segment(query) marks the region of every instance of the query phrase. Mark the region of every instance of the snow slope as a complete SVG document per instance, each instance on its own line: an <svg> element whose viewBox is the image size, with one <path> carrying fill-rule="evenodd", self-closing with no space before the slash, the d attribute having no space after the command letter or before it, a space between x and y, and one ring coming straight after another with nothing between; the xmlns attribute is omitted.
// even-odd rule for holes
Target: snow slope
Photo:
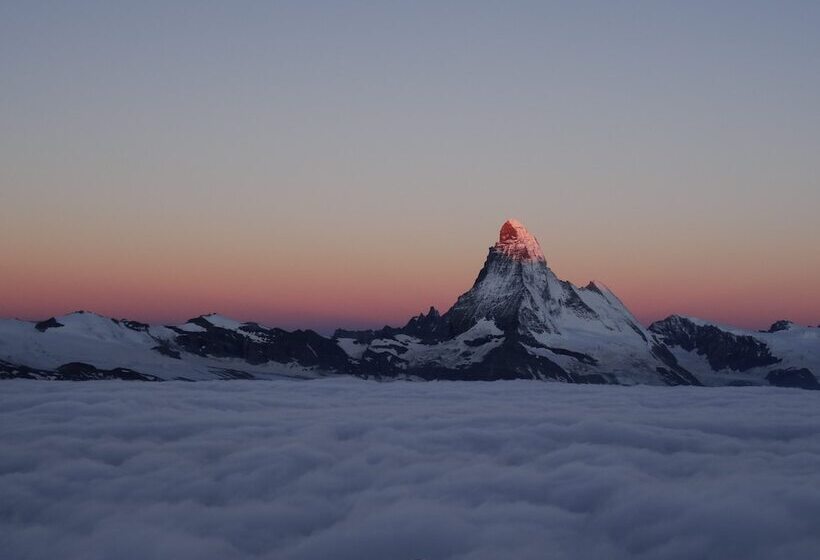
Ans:
<svg viewBox="0 0 820 560"><path fill-rule="evenodd" d="M270 363L254 365L239 359L209 357L188 353L183 354L184 359L174 358L155 350L163 344L172 345L175 338L181 333L204 333L207 329L194 322L172 327L143 325L135 328L127 326L125 321L119 321L88 312L77 312L54 318L61 326L39 331L33 322L6 319L0 319L0 361L51 371L66 363L77 362L87 363L101 369L124 367L165 379L184 378L194 380L232 378L238 371L257 377L293 376L314 377L323 372L294 363ZM216 325L239 332L243 324L215 315L204 317ZM246 333L249 339L253 339L254 333Z"/></svg>

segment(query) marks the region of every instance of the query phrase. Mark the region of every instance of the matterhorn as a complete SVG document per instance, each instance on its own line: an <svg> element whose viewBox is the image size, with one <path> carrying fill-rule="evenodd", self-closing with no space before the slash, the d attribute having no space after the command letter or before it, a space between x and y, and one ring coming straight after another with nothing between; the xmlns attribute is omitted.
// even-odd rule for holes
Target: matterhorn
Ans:
<svg viewBox="0 0 820 560"><path fill-rule="evenodd" d="M497 243L492 246L472 288L460 296L450 310L440 316L435 310L415 318L404 328L354 333L339 331L336 338L373 375L406 373L424 378L479 379L530 378L589 383L699 384L694 376L679 365L669 349L637 321L614 294L604 287L593 283L581 288L558 278L549 267L538 240L519 222L511 219L502 225Z"/></svg>

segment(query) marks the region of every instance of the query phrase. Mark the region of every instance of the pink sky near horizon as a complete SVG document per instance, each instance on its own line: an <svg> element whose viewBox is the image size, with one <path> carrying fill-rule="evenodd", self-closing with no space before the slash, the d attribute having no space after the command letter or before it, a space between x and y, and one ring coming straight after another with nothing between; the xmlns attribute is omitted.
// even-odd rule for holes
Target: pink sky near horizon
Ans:
<svg viewBox="0 0 820 560"><path fill-rule="evenodd" d="M351 227L350 244L327 238L280 237L274 242L232 247L213 240L198 249L181 241L140 249L128 239L120 248L97 245L80 250L67 248L56 241L30 244L3 259L0 293L14 296L1 298L0 316L37 320L79 309L153 323L177 323L209 311L284 328L313 328L328 332L336 327L373 327L385 324L398 325L432 305L444 312L472 284L497 233L469 238L460 231L447 232L447 223L437 225L443 241L425 227L414 240L385 232L374 240L367 227ZM802 324L820 324L819 266L816 260L791 271L782 267L800 256L759 247L760 254L737 247L731 260L720 251L686 246L648 253L645 246L606 244L582 238L541 242L549 264L560 277L583 286L592 279L608 285L645 325L675 312L749 328L763 328L783 317ZM769 266L761 269L757 258L763 258ZM489 224L476 231L489 233ZM549 239L535 229L538 239Z"/></svg>

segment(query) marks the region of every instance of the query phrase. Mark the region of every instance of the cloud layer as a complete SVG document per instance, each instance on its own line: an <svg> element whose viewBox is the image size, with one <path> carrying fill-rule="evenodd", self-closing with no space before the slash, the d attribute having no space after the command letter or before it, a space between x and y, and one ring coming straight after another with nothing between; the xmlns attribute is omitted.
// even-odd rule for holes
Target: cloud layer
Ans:
<svg viewBox="0 0 820 560"><path fill-rule="evenodd" d="M82 384L3 381L0 396L0 542L6 559L50 558L345 559L656 558L817 558L820 546L820 394L762 387L726 389L580 386L527 382L463 383L375 383L351 380L171 383L157 385L119 382Z"/></svg>

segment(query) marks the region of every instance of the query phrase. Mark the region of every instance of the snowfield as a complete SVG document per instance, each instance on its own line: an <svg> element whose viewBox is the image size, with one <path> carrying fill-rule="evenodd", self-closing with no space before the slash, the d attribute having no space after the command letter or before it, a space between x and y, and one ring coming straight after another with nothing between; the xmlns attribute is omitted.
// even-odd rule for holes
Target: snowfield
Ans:
<svg viewBox="0 0 820 560"><path fill-rule="evenodd" d="M585 386L525 381L482 383L373 383L350 378L311 381L173 382L159 384L118 382L67 383L14 380L0 383L0 548L4 559L333 559L692 559L814 559L820 557L820 392L759 387L731 388Z"/></svg>

